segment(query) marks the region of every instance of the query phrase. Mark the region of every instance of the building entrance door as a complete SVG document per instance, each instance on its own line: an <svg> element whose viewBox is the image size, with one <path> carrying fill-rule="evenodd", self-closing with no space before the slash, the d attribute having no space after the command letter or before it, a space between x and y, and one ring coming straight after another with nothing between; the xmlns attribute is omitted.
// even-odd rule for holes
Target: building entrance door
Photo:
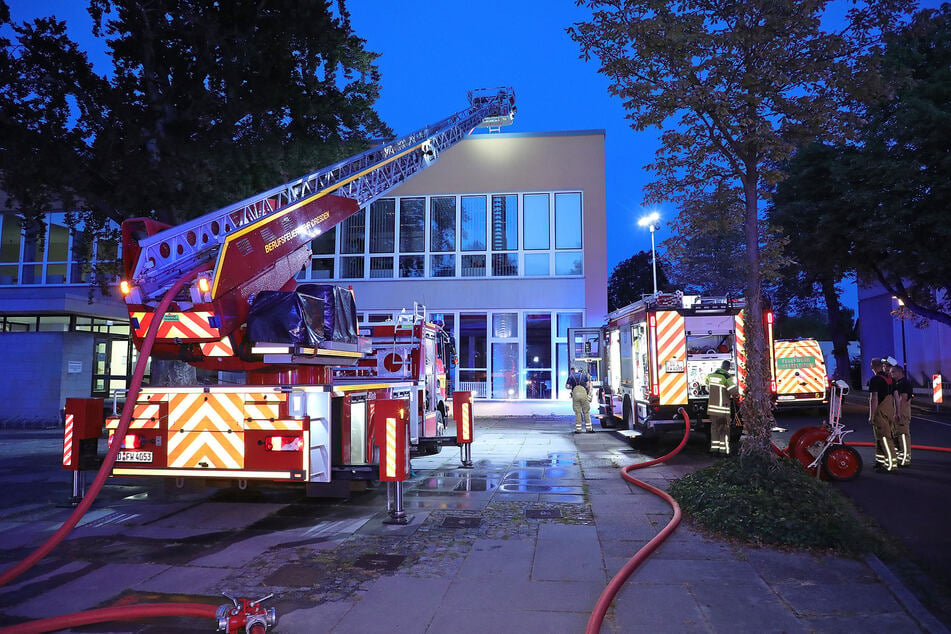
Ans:
<svg viewBox="0 0 951 634"><path fill-rule="evenodd" d="M122 338L96 337L94 347L93 373L91 394L95 397L110 398L116 390L124 390L128 388L128 377L131 372L129 352L129 340Z"/></svg>

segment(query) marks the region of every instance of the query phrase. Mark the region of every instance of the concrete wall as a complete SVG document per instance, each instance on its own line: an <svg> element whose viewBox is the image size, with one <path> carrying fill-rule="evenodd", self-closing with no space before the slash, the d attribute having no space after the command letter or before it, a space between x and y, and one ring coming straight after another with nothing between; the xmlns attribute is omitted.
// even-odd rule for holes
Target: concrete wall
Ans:
<svg viewBox="0 0 951 634"><path fill-rule="evenodd" d="M0 355L0 375L5 379L0 385L0 400L4 404L0 410L0 426L51 426L60 425L61 411L67 397L90 397L94 346L92 333L40 332L22 333L0 333L0 349L17 352L12 355ZM80 368L80 372L70 372L69 360L74 362L73 368Z"/></svg>

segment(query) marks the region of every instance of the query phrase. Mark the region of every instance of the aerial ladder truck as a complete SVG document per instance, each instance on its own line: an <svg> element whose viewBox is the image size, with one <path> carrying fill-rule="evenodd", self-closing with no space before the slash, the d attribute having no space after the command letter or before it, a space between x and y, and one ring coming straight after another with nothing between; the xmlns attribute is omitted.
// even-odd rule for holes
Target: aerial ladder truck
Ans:
<svg viewBox="0 0 951 634"><path fill-rule="evenodd" d="M296 274L311 261L310 242L430 165L445 151L480 126L493 128L511 123L515 112L514 92L508 88L469 92L469 107L437 123L270 190L172 228L147 217L126 220L122 225L124 278L121 289L129 311L133 341L140 350L152 321L159 319L151 357L182 360L202 369L245 373L244 385L147 387L138 392L127 433L117 438L118 418L106 419L111 442L122 443L112 472L113 476L158 476L186 480L301 482L310 495L339 495L355 481L380 480L380 447L376 428L377 403L398 403L398 416L405 416L410 444L421 444L425 454L449 442L435 436L445 432L447 409L442 400L446 381L428 375L447 361L433 357L448 347L432 345L439 337L417 319L408 328L361 338L352 293L339 287L296 283ZM408 366L398 364L379 342L399 337ZM165 295L184 275L187 279L165 313L155 312ZM352 365L352 371L333 372Z"/></svg>

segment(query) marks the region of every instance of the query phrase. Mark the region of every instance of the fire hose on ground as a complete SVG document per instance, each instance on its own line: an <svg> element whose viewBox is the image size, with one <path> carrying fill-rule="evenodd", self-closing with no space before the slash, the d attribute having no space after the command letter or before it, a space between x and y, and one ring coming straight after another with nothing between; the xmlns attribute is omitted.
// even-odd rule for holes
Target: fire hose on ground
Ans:
<svg viewBox="0 0 951 634"><path fill-rule="evenodd" d="M0 634L46 632L104 622L159 617L185 616L218 618L219 630L230 632L246 627L248 632L264 632L277 618L272 610L266 610L259 603L265 599L254 601L232 598L235 607L193 603L165 603L119 606L63 615L0 628ZM38 548L14 566L0 574L0 587L4 586L31 568L53 550L71 532L86 513L100 492L114 465L121 443L115 441L107 452L102 465L86 495L59 529ZM115 436L122 439L129 428L136 398L143 379L147 363L163 317L178 291L201 270L207 268L207 264L202 264L181 276L164 295L156 310L143 342L135 368L129 384L129 391Z"/></svg>
<svg viewBox="0 0 951 634"><path fill-rule="evenodd" d="M647 467L666 462L678 454L685 446L688 440L690 431L690 420L685 410L681 407L679 411L685 422L684 435L679 445L669 453L659 458L626 466L621 470L621 476L627 481L665 500L673 509L673 516L664 528L635 554L612 579L600 596L590 617L586 629L586 634L597 634L600 630L605 615L611 603L625 582L633 573L675 530L681 519L681 509L675 500L666 492L629 475L630 471Z"/></svg>

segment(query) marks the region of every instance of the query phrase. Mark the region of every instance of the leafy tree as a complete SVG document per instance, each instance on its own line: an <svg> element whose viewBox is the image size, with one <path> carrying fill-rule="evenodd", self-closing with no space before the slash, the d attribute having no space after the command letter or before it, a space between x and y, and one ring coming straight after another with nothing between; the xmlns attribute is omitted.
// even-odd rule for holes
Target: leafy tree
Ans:
<svg viewBox="0 0 951 634"><path fill-rule="evenodd" d="M863 70L863 54L876 44L879 30L891 26L897 9L907 8L908 2L873 1L850 8L844 29L836 33L826 32L821 25L828 2L821 0L742 0L683 2L656 0L576 0L592 11L590 20L574 24L567 32L580 45L583 58L598 57L601 72L611 80L609 91L623 100L634 130L661 125L676 116L676 127L666 128L652 169L657 177L647 193L652 200L670 199L678 201L724 182L735 182L742 192L745 253L747 261L745 292L749 311L758 315L762 307L760 202L777 176L772 167L781 163L802 140L844 134L855 126L855 116L844 106L845 89L854 85L854 75ZM748 393L741 406L748 437L742 451L767 455L772 424L764 332L758 319L748 320Z"/></svg>
<svg viewBox="0 0 951 634"><path fill-rule="evenodd" d="M114 64L107 74L97 75L85 54L67 37L64 23L48 17L12 27L16 42L4 41L0 65L0 185L9 196L8 207L20 213L27 230L42 221L42 213L55 207L85 211L87 228L105 226L104 220L148 215L173 225L281 184L367 147L370 139L392 135L373 108L379 94L378 55L364 49L364 41L353 32L343 0L231 0L219 3L202 0L90 0L88 9L94 21L94 36L103 39ZM0 19L9 24L7 5L0 0Z"/></svg>
<svg viewBox="0 0 951 634"><path fill-rule="evenodd" d="M848 274L847 251L855 229L841 214L842 209L838 197L845 185L837 151L826 146L812 145L801 149L788 165L786 178L779 184L768 212L771 222L783 230L788 240L787 249L794 261L787 269L787 278L798 287L798 295L803 296L818 288L823 299L836 364L836 378L846 379L849 365L848 344L850 339L851 321L839 299L840 293L836 285Z"/></svg>
<svg viewBox="0 0 951 634"><path fill-rule="evenodd" d="M640 251L620 263L613 269L608 281L608 310L612 311L630 304L641 299L643 295L653 294L653 269L650 251ZM657 268L657 277L658 291L672 290L665 271L668 266L664 258L658 257Z"/></svg>
<svg viewBox="0 0 951 634"><path fill-rule="evenodd" d="M745 241L743 235L743 201L740 192L726 184L722 184L712 191L697 193L681 202L677 219L673 224L673 237L664 241L663 246L670 262L669 270L674 283L686 292L701 294L741 296L745 287L746 273ZM761 242L766 253L763 268L764 283L771 287L775 285L777 278L775 267L787 261L782 252L786 239L771 234L767 223L760 222Z"/></svg>
<svg viewBox="0 0 951 634"><path fill-rule="evenodd" d="M951 5L944 3L940 9L920 11L908 27L889 40L884 61L896 88L894 97L872 107L861 148L842 150L838 159L845 163L847 188L839 199L848 215L845 221L852 226L849 257L860 279L875 280L916 314L951 326L951 259L946 255L951 236L948 211L951 206L951 32Z"/></svg>

